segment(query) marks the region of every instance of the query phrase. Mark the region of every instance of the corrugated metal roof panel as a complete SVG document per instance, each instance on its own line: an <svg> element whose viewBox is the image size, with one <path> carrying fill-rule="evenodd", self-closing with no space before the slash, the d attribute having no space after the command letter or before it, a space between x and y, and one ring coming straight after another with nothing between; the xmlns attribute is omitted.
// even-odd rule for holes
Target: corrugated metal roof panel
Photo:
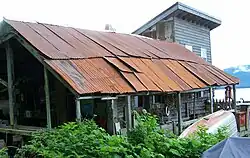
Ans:
<svg viewBox="0 0 250 158"><path fill-rule="evenodd" d="M229 84L233 82L234 81L232 81L226 77L222 74L221 74L209 66L204 66L205 69L212 74L213 74L218 78L219 78L225 82L227 84Z"/></svg>
<svg viewBox="0 0 250 158"><path fill-rule="evenodd" d="M112 34L105 32L101 32L101 34L102 34L110 39L117 41L119 41L119 45L115 45L118 47L124 46L129 47L135 51L137 55L137 57L142 57L159 58L170 58L170 56L165 52L163 52L157 49L146 43L142 40L139 39L141 38L137 38L137 37L125 34L120 34L114 33L116 34ZM133 55L135 55L134 53Z"/></svg>
<svg viewBox="0 0 250 158"><path fill-rule="evenodd" d="M122 78L120 74L108 64L106 63L105 68L103 63L102 62L102 61L106 62L104 60L100 58L101 59L94 59L97 61L86 61L92 59L74 60L48 60L45 62L52 67L57 73L61 75L61 77L69 83L79 94L90 93L125 93L134 92L134 89L123 79ZM96 62L100 63L102 64L96 64Z"/></svg>
<svg viewBox="0 0 250 158"><path fill-rule="evenodd" d="M68 84L80 94L84 93L87 90L94 92L98 90L96 88L92 86L89 86L89 82L86 82L85 78L68 62L70 61L54 60L46 60L45 62L57 72Z"/></svg>
<svg viewBox="0 0 250 158"><path fill-rule="evenodd" d="M201 58L197 56L180 45L173 43L164 42L146 38L123 34L85 30L59 26L38 23L30 23L4 20L10 25L33 46L38 50L45 59L45 62L50 66L74 89L80 94L95 93L133 93L137 91L156 91L160 92L177 91L184 91L192 89L203 88L208 86L219 85L234 84L239 82L239 80L225 73L221 70L207 63Z"/></svg>
<svg viewBox="0 0 250 158"><path fill-rule="evenodd" d="M153 61L166 75L167 76L172 80L178 84L182 89L183 90L188 90L193 89L178 76L164 64L162 60L153 60Z"/></svg>
<svg viewBox="0 0 250 158"><path fill-rule="evenodd" d="M205 74L210 78L214 80L218 85L225 85L226 83L217 76L210 72L204 67L206 66L201 65L197 66L197 64L191 63L188 64L191 65L194 67L195 67Z"/></svg>
<svg viewBox="0 0 250 158"><path fill-rule="evenodd" d="M121 72L121 73L124 77L134 88L138 92L148 91L148 90L138 79L133 73L125 72Z"/></svg>
<svg viewBox="0 0 250 158"><path fill-rule="evenodd" d="M112 57L109 58L105 57L105 58L108 62L112 64L116 67L121 71L129 72L133 72L125 65L117 58L110 58Z"/></svg>
<svg viewBox="0 0 250 158"><path fill-rule="evenodd" d="M188 64L188 63L181 61L178 62L181 63L182 67L183 66L196 76L202 80L208 85L216 85L216 82L214 81L206 75L203 71L199 71L196 66L193 67Z"/></svg>
<svg viewBox="0 0 250 158"><path fill-rule="evenodd" d="M149 91L154 91L158 92L162 90L158 88L144 73L134 73L135 75L140 81L147 89Z"/></svg>
<svg viewBox="0 0 250 158"><path fill-rule="evenodd" d="M168 90L169 88L173 91L180 91L182 90L178 84L177 84L166 75L165 74L159 67L150 60L148 59L140 59L142 60L144 64L148 66L148 70L149 69L153 72L154 72L155 75L158 76L158 77L167 88Z"/></svg>
<svg viewBox="0 0 250 158"><path fill-rule="evenodd" d="M53 25L43 25L50 30L60 38L64 40L66 43L72 47L73 47L77 54L76 53L76 58L78 58L99 57L104 55L105 56L114 56L110 52L97 45L92 41L86 37L82 35L74 29L73 28L61 27Z"/></svg>
<svg viewBox="0 0 250 158"><path fill-rule="evenodd" d="M119 69L115 69L116 66L102 58L94 58L90 59L68 60L45 60L52 68L80 94L95 93L129 93L147 91L161 92L176 91L184 91L192 89L203 88L210 86L211 83L220 83L220 85L225 85L226 83L212 73L207 70L207 66L200 66L199 64L189 63L182 64L184 63L166 59L155 59L152 61L148 59L130 58L129 60L123 58L123 60L128 61L134 66L141 70L140 72L134 71L136 70L131 68L129 72L127 65L119 66ZM121 63L120 59L115 60L111 59L111 62L118 61L120 65ZM207 74L206 78L205 80L202 71ZM189 72L189 68L195 71L194 73Z"/></svg>
<svg viewBox="0 0 250 158"><path fill-rule="evenodd" d="M191 73L181 65L177 62L179 61L169 60L178 70L179 71L180 71L187 75L186 78L190 79L191 80L198 86L202 88L202 87L206 87L206 83L205 85L204 82L200 80Z"/></svg>
<svg viewBox="0 0 250 158"><path fill-rule="evenodd" d="M50 43L44 38L38 34L35 30L31 29L27 24L27 23L18 22L14 21L7 21L11 26L15 28L18 32L19 33L29 42L44 55L50 58L53 58L54 56L54 54L56 54L60 55L61 58L67 58L67 55L63 53L59 53L61 52L54 46Z"/></svg>
<svg viewBox="0 0 250 158"><path fill-rule="evenodd" d="M171 91L171 88L166 84L168 83L164 83L155 73L155 72L152 71L142 60L143 59L135 58L131 58L132 62L147 76L148 76L149 79L156 85L157 85L157 88L158 86L161 90L162 91L166 92L167 91Z"/></svg>
<svg viewBox="0 0 250 158"><path fill-rule="evenodd" d="M170 59L179 60L195 62L200 64L204 64L207 65L208 63L194 53L189 51L189 50L184 47L180 45L175 43L171 43L163 41L154 40L150 39L142 38L140 39L143 40L150 45L156 48L161 50L162 52L166 52L170 57Z"/></svg>
<svg viewBox="0 0 250 158"><path fill-rule="evenodd" d="M142 72L142 71L132 60L132 58L121 57L117 57L132 69L136 71L137 72Z"/></svg>
<svg viewBox="0 0 250 158"><path fill-rule="evenodd" d="M191 89L195 89L200 88L191 78L190 74L185 72L186 71L181 71L184 69L179 70L178 68L173 65L173 63L168 60L163 60L163 63L175 73L180 78L184 81L191 87L193 88Z"/></svg>
<svg viewBox="0 0 250 158"><path fill-rule="evenodd" d="M239 83L239 79L235 77L230 75L218 68L212 65L209 67L214 70L215 71L216 71L221 75L225 76L227 78L231 81L232 81L236 84ZM232 84L230 81L229 84Z"/></svg>
<svg viewBox="0 0 250 158"><path fill-rule="evenodd" d="M133 90L130 85L125 81L121 79L122 77L114 68L103 59L101 58L96 58L94 59L83 59L88 63L86 64L82 64L84 63L83 60L71 60L79 65L76 66L79 67L83 69L85 69L85 71L82 71L84 77L84 73L87 76L89 75L90 82L94 82L93 78L99 80L98 87L99 89L103 89L100 91L103 93L123 93L134 92L134 88Z"/></svg>
<svg viewBox="0 0 250 158"><path fill-rule="evenodd" d="M75 29L79 32L90 39L94 40L98 45L102 47L111 52L112 52L113 55L120 56L127 56L129 55L125 53L127 52L124 52L118 48L114 46L114 43L111 43L107 41L109 40L105 38L100 36L100 34L96 31L87 30L79 29Z"/></svg>
<svg viewBox="0 0 250 158"><path fill-rule="evenodd" d="M78 57L77 53L74 48L70 45L63 39L58 36L45 27L45 26L41 24L29 23L25 23L38 34L45 39L51 44L58 50L60 51L60 54L57 53L54 53L53 55L54 57L52 58L60 58L60 56L61 52L63 54L68 58L74 58Z"/></svg>

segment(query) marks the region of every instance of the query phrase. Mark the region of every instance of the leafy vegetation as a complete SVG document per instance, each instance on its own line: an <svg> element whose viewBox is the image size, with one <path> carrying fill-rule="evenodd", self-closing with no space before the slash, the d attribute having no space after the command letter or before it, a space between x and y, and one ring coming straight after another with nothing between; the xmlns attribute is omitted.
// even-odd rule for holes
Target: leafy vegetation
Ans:
<svg viewBox="0 0 250 158"><path fill-rule="evenodd" d="M0 150L0 157L3 158L8 158L7 150L8 149L4 148Z"/></svg>
<svg viewBox="0 0 250 158"><path fill-rule="evenodd" d="M227 137L227 133L225 129L220 129L217 134L208 134L205 127L200 127L197 133L187 138L180 139L169 132L158 128L157 118L148 113L137 115L137 126L125 136L110 135L103 129L98 127L93 120L88 120L78 123L72 122L59 127L55 130L39 132L34 134L30 142L19 150L15 158L21 158L25 157L30 158L98 158L171 158L199 158L203 151L204 151Z"/></svg>

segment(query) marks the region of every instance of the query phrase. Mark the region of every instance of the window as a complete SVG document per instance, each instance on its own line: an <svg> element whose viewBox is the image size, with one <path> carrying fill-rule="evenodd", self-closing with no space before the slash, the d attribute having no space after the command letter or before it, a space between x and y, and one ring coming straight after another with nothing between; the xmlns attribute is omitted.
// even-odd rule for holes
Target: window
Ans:
<svg viewBox="0 0 250 158"><path fill-rule="evenodd" d="M185 43L185 48L191 51L192 52L193 51L193 47L189 45L186 45Z"/></svg>
<svg viewBox="0 0 250 158"><path fill-rule="evenodd" d="M205 60L207 61L207 50L203 48L201 48L201 57Z"/></svg>

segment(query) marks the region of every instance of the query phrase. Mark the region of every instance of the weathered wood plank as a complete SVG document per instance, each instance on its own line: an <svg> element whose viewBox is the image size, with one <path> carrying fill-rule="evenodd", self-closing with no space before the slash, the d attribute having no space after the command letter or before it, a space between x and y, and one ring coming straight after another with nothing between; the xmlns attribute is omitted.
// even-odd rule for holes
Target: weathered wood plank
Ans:
<svg viewBox="0 0 250 158"><path fill-rule="evenodd" d="M235 112L237 112L236 103L237 102L236 97L236 85L233 85L233 107L231 107L235 109Z"/></svg>
<svg viewBox="0 0 250 158"><path fill-rule="evenodd" d="M44 86L45 94L46 106L47 122L47 128L50 129L51 129L51 115L50 100L50 96L49 87L48 72L46 68L44 66Z"/></svg>
<svg viewBox="0 0 250 158"><path fill-rule="evenodd" d="M14 110L15 102L14 85L13 86L14 78L14 63L13 52L9 42L6 42L5 47L6 51L7 65L8 84L8 88L9 104L9 110L10 120L10 124L13 128L14 124Z"/></svg>
<svg viewBox="0 0 250 158"><path fill-rule="evenodd" d="M129 96L131 95L127 96L128 102L127 100L126 111L126 124L127 126L126 127L128 132L131 130L132 126L132 120L131 105L131 96Z"/></svg>
<svg viewBox="0 0 250 158"><path fill-rule="evenodd" d="M177 94L177 100L178 114L178 134L180 135L182 131L182 121L181 106L181 94L179 91Z"/></svg>
<svg viewBox="0 0 250 158"><path fill-rule="evenodd" d="M0 77L0 84L5 85L3 86L8 87L8 83L2 79Z"/></svg>
<svg viewBox="0 0 250 158"><path fill-rule="evenodd" d="M81 120L81 107L80 100L78 97L76 100L76 120L80 122Z"/></svg>
<svg viewBox="0 0 250 158"><path fill-rule="evenodd" d="M213 95L213 88L211 87L209 88L210 102L210 109L211 111L209 112L213 113L214 112L214 108L213 110L214 107L214 103L213 100L214 100Z"/></svg>

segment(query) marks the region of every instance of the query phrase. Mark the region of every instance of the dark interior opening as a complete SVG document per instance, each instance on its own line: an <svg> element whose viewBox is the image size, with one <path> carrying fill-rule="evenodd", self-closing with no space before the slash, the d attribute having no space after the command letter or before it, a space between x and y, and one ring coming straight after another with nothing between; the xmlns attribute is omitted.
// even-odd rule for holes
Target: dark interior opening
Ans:
<svg viewBox="0 0 250 158"><path fill-rule="evenodd" d="M47 122L46 113L46 107L44 85L44 66L26 49L15 39L11 39L9 42L13 51L14 61L14 76L15 94L16 102L14 110L15 120L18 125L35 126L42 127L46 127ZM56 126L68 121L74 121L75 117L75 106L74 95L60 82L49 72L48 74L49 82L50 93L51 109L51 116L52 126ZM0 78L7 81L7 64L5 50L4 48L0 48ZM3 89L0 84L0 110L5 109L4 117L0 115L0 119L9 119L8 108L8 104L6 105L6 100L8 100L8 91L1 93L1 89ZM5 102L5 104L1 103L1 100Z"/></svg>

